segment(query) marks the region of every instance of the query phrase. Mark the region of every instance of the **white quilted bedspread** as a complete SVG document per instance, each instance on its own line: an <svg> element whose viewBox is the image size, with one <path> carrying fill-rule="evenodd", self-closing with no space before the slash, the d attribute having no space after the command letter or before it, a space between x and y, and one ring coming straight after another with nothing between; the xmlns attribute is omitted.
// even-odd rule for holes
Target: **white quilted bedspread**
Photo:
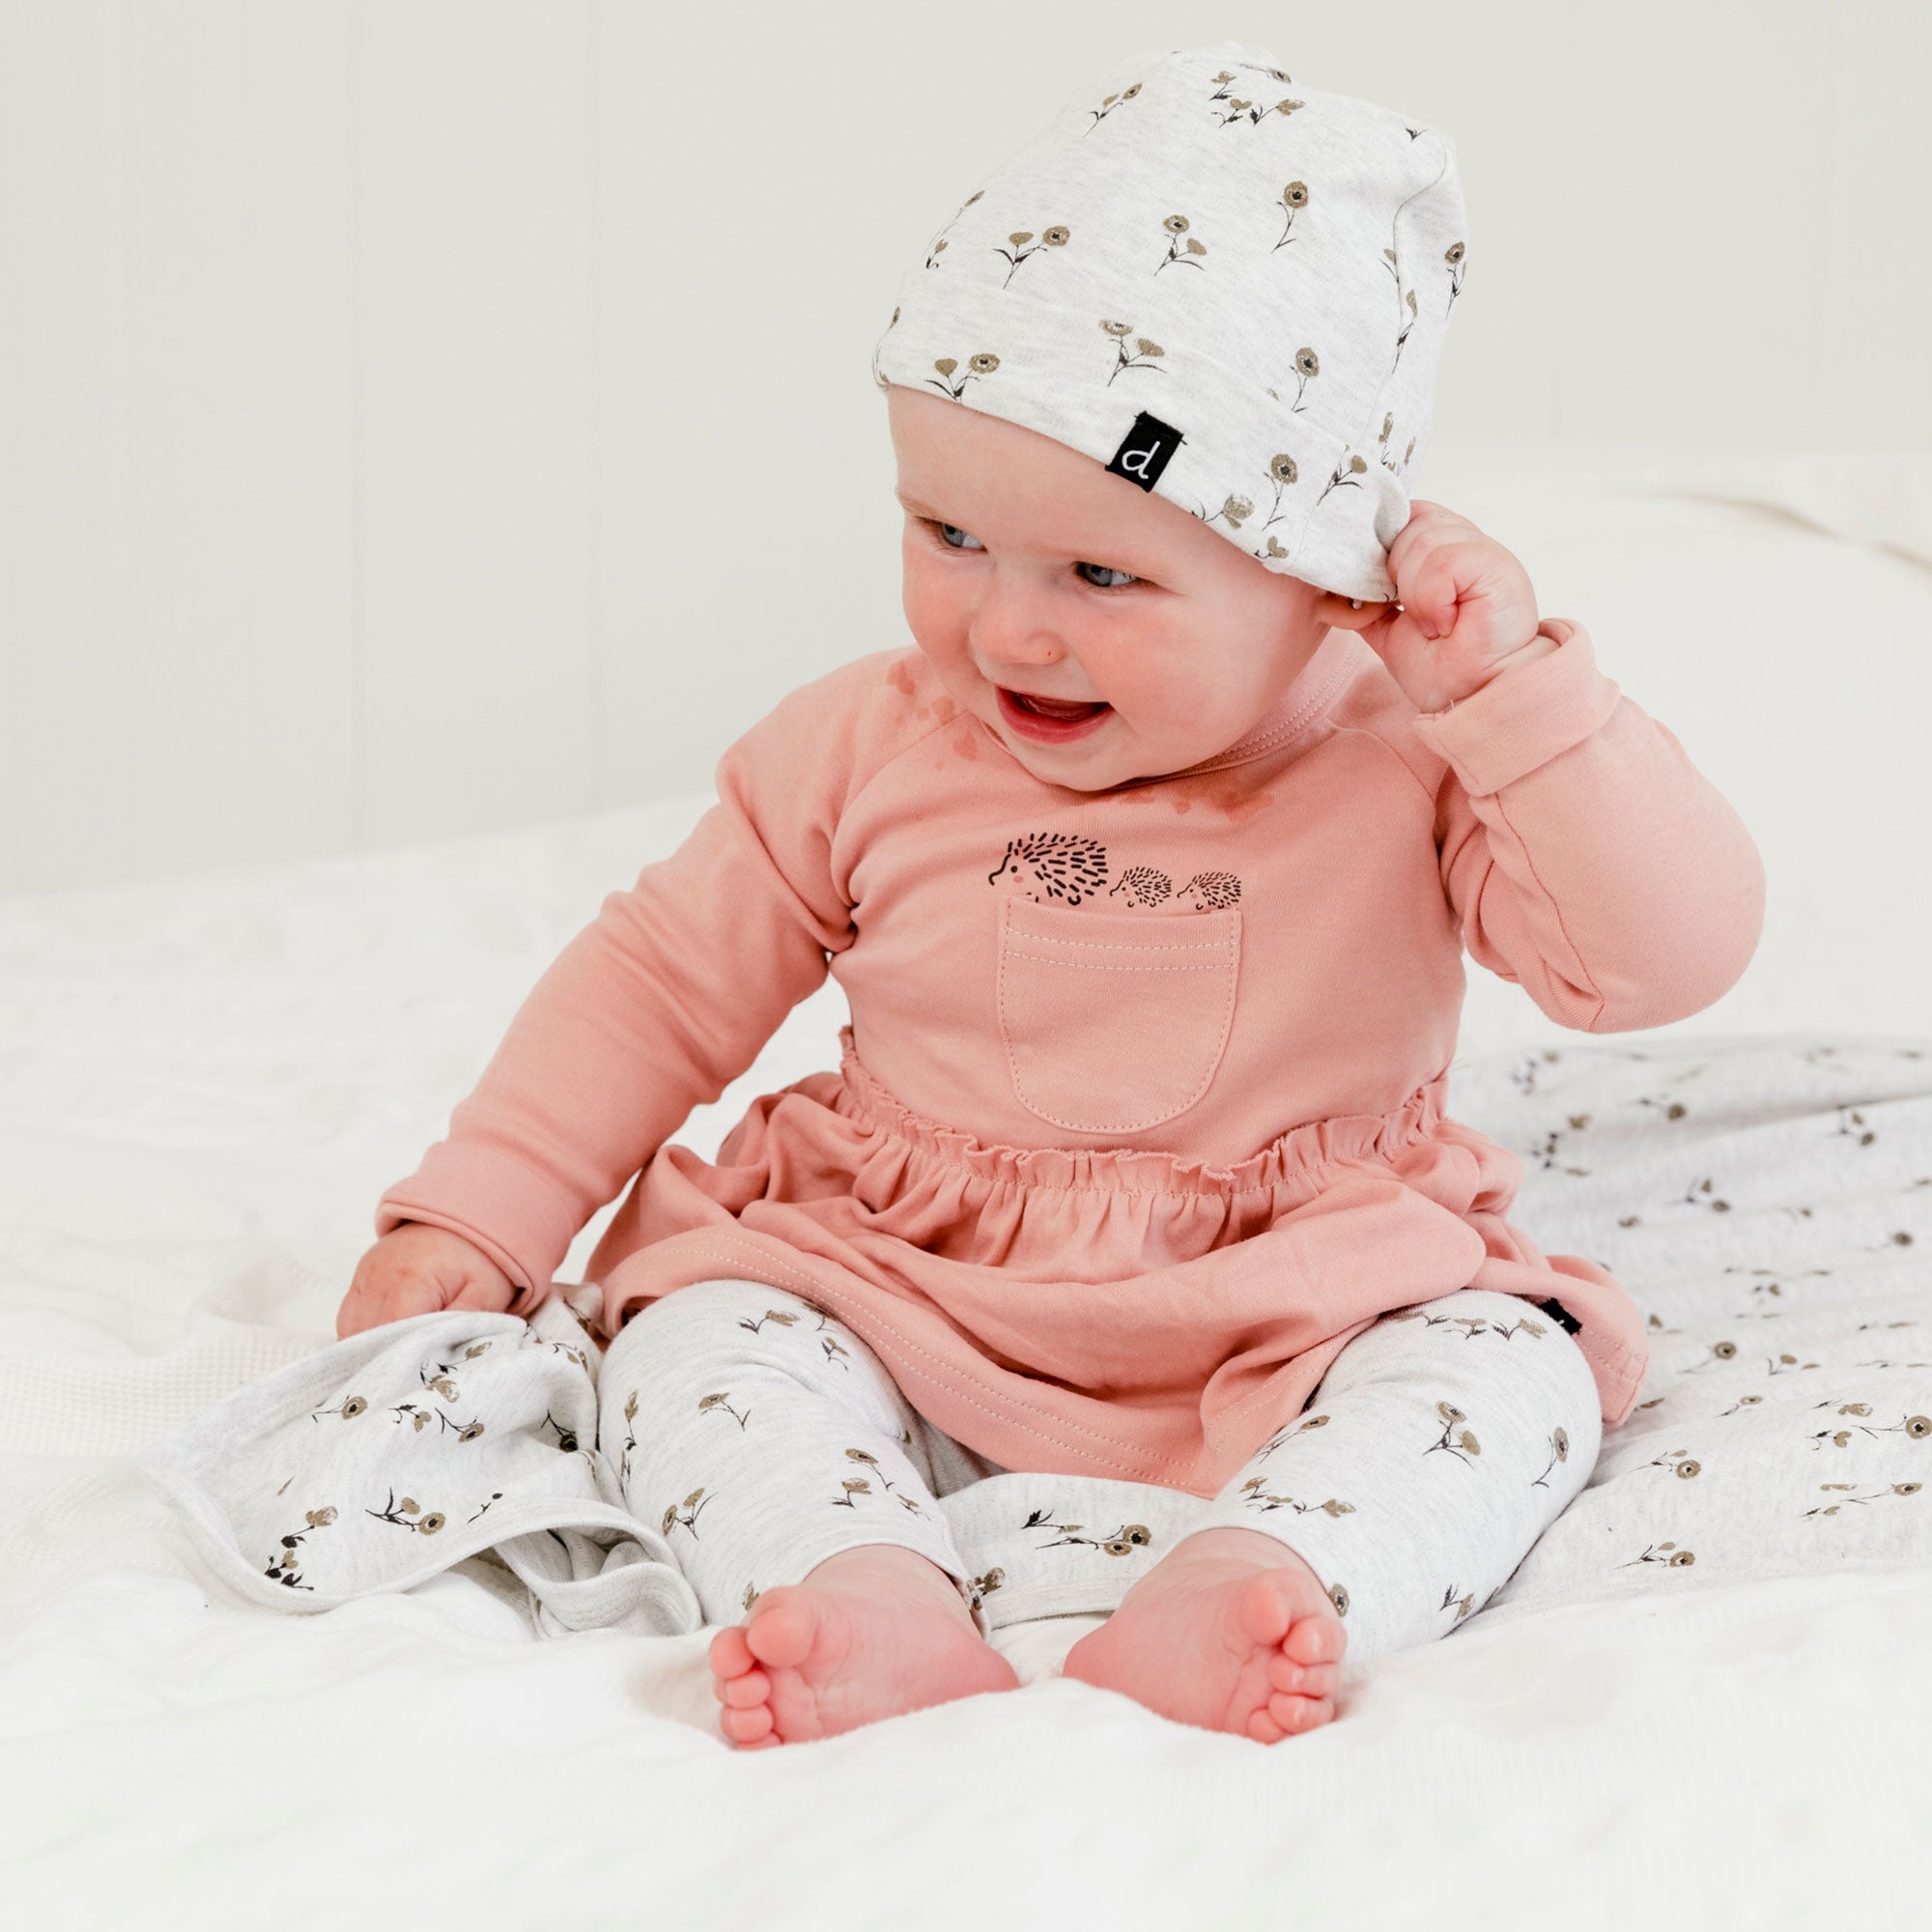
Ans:
<svg viewBox="0 0 1932 1932"><path fill-rule="evenodd" d="M1592 1039L1546 1028L1459 1061L1451 1105L1525 1160L1517 1218L1546 1249L1592 1255L1626 1282L1649 1316L1655 1356L1642 1406L1608 1440L1594 1482L1489 1606L1441 1642L1351 1671L1336 1723L1273 1747L1180 1727L1054 1673L1089 1618L1045 1619L998 1632L1024 1688L904 1717L818 1745L737 1755L715 1734L703 1633L651 1639L602 1630L539 1640L515 1577L479 1559L397 1595L295 1618L223 1597L132 1459L213 1400L325 1345L378 1193L438 1135L535 975L611 886L682 833L699 800L517 834L160 886L0 902L0 1923L28 1928L342 1924L345 1918L486 1925L1065 1926L1864 1925L1924 1901L1932 1830L1932 1041L1840 1036ZM682 1136L707 1151L749 1096L825 1064L841 1011L831 991L799 1008L758 1064Z"/></svg>

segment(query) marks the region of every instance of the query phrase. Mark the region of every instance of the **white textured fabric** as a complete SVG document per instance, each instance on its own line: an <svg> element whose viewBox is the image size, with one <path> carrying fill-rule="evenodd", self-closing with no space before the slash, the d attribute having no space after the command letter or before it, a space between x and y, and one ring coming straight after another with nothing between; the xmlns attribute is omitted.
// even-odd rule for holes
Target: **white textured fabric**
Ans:
<svg viewBox="0 0 1932 1932"><path fill-rule="evenodd" d="M663 1537L631 1517L597 1443L595 1346L565 1302L554 1299L531 1319L462 1309L432 1313L363 1331L235 1391L151 1450L139 1463L175 1506L204 1562L242 1599L271 1609L319 1614L373 1593L407 1591L468 1558L490 1550L532 1591L543 1634L610 1627L647 1636L687 1633L703 1621L696 1600Z"/></svg>
<svg viewBox="0 0 1932 1932"><path fill-rule="evenodd" d="M976 186L901 279L895 314L873 350L873 382L936 394L1052 437L1182 507L1270 568L1353 599L1393 599L1385 553L1408 520L1412 477L1429 443L1435 386L1449 319L1466 271L1466 223L1454 141L1446 134L1378 104L1300 85L1266 47L1231 40L1208 46L1131 55L1078 87L1041 131Z"/></svg>

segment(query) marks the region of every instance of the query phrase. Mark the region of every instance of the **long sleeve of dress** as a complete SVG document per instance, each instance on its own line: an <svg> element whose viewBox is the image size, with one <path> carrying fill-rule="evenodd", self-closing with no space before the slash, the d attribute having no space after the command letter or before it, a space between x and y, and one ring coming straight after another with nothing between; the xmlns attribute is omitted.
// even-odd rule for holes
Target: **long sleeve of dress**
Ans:
<svg viewBox="0 0 1932 1932"><path fill-rule="evenodd" d="M453 1108L447 1137L431 1147L415 1173L382 1195L374 1221L379 1236L405 1221L428 1222L461 1234L496 1260L521 1290L512 1310L527 1315L543 1302L575 1236L682 1124L694 1106L711 1102L752 1064L788 1011L825 980L832 955L853 940L851 910L832 873L832 837L843 800L855 781L850 667L796 690L726 751L716 769L717 801L672 856L645 867L628 890L612 892L528 993L473 1091Z"/></svg>
<svg viewBox="0 0 1932 1932"><path fill-rule="evenodd" d="M1598 668L1587 632L1568 620L1545 619L1539 631L1557 639L1555 651L1502 676L1444 712L1417 717L1416 734L1448 763L1437 793L1436 835L1445 892L1462 925L1464 949L1480 965L1523 987L1544 1012L1567 1027L1595 1034L1637 1030L1684 1019L1714 1004L1741 978L1762 935L1766 879L1758 849L1735 810L1696 769L1674 734L1640 709Z"/></svg>

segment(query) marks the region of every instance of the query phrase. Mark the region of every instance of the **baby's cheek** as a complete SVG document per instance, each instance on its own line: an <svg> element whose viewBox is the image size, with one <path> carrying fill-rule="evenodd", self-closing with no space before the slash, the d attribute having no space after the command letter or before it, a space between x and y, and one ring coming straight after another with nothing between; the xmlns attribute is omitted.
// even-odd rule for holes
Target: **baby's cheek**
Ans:
<svg viewBox="0 0 1932 1932"><path fill-rule="evenodd" d="M1231 707L1229 692L1192 670L1167 669L1126 678L1107 693L1117 708L1148 742L1187 746L1211 740L1219 750L1221 730Z"/></svg>

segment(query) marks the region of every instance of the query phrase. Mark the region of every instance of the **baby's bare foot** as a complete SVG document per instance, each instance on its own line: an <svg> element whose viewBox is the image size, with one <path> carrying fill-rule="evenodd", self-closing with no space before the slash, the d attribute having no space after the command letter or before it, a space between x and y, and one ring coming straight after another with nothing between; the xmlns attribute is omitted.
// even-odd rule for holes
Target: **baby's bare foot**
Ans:
<svg viewBox="0 0 1932 1932"><path fill-rule="evenodd" d="M1017 1672L981 1638L956 1585L933 1564L899 1545L867 1545L839 1552L815 1566L801 1583L773 1587L757 1597L746 1623L719 1631L708 1651L724 1735L743 1748L825 1738L881 1719L986 1691L1018 1688Z"/></svg>
<svg viewBox="0 0 1932 1932"><path fill-rule="evenodd" d="M1078 1640L1066 1655L1064 1675L1129 1695L1156 1713L1181 1722L1270 1743L1319 1727L1333 1718L1348 1636L1327 1593L1306 1562L1282 1543L1261 1532L1223 1526L1187 1537L1132 1586L1108 1621Z"/></svg>

